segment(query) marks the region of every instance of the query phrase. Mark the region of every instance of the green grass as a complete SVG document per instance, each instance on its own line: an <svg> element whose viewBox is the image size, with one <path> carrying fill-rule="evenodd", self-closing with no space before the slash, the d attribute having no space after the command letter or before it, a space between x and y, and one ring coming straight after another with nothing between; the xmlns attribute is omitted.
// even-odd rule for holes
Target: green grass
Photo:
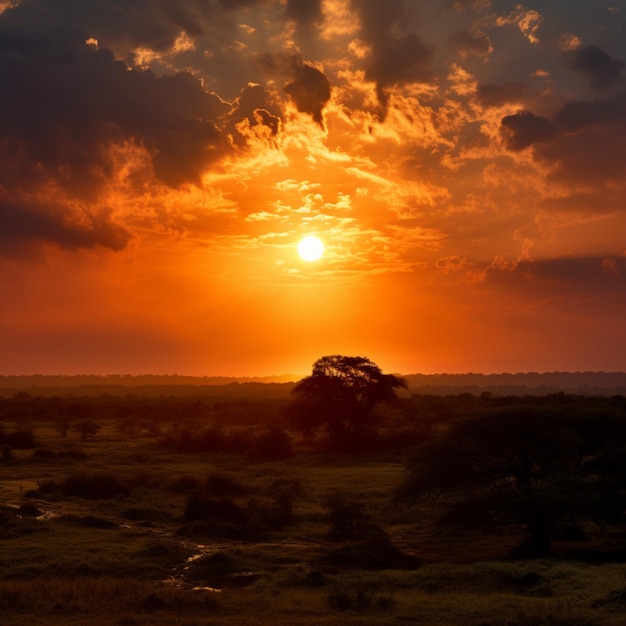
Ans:
<svg viewBox="0 0 626 626"><path fill-rule="evenodd" d="M298 453L292 460L255 464L236 454L190 455L167 452L157 446L158 436L145 431L123 436L113 420L101 418L96 436L83 441L74 429L62 438L52 422L34 422L37 446L54 454L33 455L33 450L15 450L11 461L0 464L0 612L2 625L100 624L110 626L228 624L320 625L423 624L438 626L619 626L626 608L626 566L618 564L595 565L563 560L509 561L503 557L520 537L515 531L494 536L446 531L436 526L437 502L396 503L392 496L404 473L404 458L400 453L346 458ZM204 489L211 480L243 510L252 498L267 505L279 488L289 491L294 518L282 528L266 529L251 541L180 532L186 498L194 487ZM426 561L415 570L364 570L328 565L324 558L339 546L328 539L327 497L335 492L357 503L379 527L383 528L397 547ZM128 489L111 497L91 499L63 491L64 482L74 475L109 475ZM16 507L31 501L45 515L41 520L17 515ZM81 450L86 458L59 455L67 450ZM216 587L217 592L193 587Z"/></svg>

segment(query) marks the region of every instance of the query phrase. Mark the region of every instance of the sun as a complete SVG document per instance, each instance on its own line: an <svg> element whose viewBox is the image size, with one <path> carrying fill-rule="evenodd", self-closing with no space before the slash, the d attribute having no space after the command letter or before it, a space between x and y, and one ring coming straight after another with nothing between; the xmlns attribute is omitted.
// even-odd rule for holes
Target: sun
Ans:
<svg viewBox="0 0 626 626"><path fill-rule="evenodd" d="M324 244L317 236L309 235L300 240L298 244L298 253L303 260L311 262L320 259L324 252Z"/></svg>

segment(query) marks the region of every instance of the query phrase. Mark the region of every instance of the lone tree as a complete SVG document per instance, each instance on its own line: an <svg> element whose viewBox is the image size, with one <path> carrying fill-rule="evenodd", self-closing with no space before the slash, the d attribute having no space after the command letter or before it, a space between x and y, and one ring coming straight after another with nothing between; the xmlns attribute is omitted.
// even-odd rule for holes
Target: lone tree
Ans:
<svg viewBox="0 0 626 626"><path fill-rule="evenodd" d="M406 387L406 382L400 377L390 374L384 374L377 365L365 357L333 355L320 358L313 365L312 374L299 381L293 389L295 399L290 408L290 417L294 426L305 433L326 429L336 446L341 449L357 449L365 442L365 436L371 429L374 408L379 404L397 399L396 389Z"/></svg>

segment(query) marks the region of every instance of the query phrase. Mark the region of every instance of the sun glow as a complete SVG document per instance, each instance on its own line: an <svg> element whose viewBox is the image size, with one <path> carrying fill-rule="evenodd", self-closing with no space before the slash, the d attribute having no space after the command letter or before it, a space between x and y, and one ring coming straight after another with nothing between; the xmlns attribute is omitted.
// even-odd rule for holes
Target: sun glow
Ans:
<svg viewBox="0 0 626 626"><path fill-rule="evenodd" d="M318 237L310 235L303 238L298 244L298 253L303 260L311 262L320 259L324 252L324 244Z"/></svg>

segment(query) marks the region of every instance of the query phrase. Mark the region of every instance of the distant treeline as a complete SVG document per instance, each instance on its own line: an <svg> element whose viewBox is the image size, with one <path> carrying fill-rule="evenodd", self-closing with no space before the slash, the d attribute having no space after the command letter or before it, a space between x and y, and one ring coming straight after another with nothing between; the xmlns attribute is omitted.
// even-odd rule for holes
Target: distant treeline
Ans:
<svg viewBox="0 0 626 626"><path fill-rule="evenodd" d="M100 375L83 374L79 375L51 375L38 374L34 375L8 375L0 376L0 388L13 387L17 388L32 387L70 387L93 386L115 386L130 387L159 385L190 386L216 386L245 383L280 383L297 381L300 377L296 375L287 374L278 376L254 377L196 376L145 374L141 375L120 374Z"/></svg>
<svg viewBox="0 0 626 626"><path fill-rule="evenodd" d="M56 396L65 397L95 397L105 395L120 397L132 396L146 398L172 397L177 398L200 397L215 399L279 399L289 397L295 383L235 383L219 385L161 385L157 384L149 385L118 385L102 384L54 386L41 385L4 387L0 383L0 397L10 398L20 394L27 394L33 397L52 397Z"/></svg>
<svg viewBox="0 0 626 626"><path fill-rule="evenodd" d="M486 391L499 395L517 395L527 393L535 395L543 395L561 391L585 395L620 395L626 393L626 373L620 372L554 372L540 373L533 372L529 373L520 373L482 374L478 373L458 374L415 374L404 376L411 391L422 393L432 393L442 395L454 394L463 392L478 393Z"/></svg>
<svg viewBox="0 0 626 626"><path fill-rule="evenodd" d="M105 394L122 396L130 394L146 397L154 397L166 395L178 397L205 395L220 397L240 397L275 398L289 396L298 376L292 375L253 378L217 377L202 377L171 375L37 375L25 376L0 376L0 396L10 397L22 391L35 396L91 396ZM616 372L560 372L538 373L522 373L482 374L478 373L456 374L413 374L402 376L408 382L408 393L447 395L466 393L478 394L488 392L498 396L531 394L540 395L562 392L584 395L626 395L626 373Z"/></svg>

